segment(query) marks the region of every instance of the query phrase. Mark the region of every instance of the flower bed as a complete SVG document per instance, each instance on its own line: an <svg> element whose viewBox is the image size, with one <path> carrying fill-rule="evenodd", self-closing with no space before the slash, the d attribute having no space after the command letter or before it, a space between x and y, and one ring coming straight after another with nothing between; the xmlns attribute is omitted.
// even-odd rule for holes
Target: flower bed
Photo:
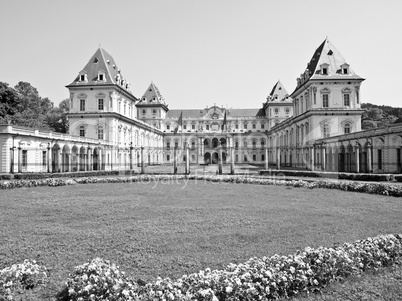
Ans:
<svg viewBox="0 0 402 301"><path fill-rule="evenodd" d="M358 275L367 270L383 267L402 262L402 235L381 235L376 237L345 244L331 248L321 247L316 249L308 248L291 255L285 256L275 255L271 257L253 258L242 264L229 264L225 270L213 270L207 269L193 274L185 275L175 280L158 278L155 282L139 285L109 262L98 258L75 269L66 282L69 300L272 300L282 297L290 297L310 292L317 292L332 282L342 280L351 275Z"/></svg>
<svg viewBox="0 0 402 301"><path fill-rule="evenodd" d="M47 271L46 267L38 265L35 261L26 260L21 264L15 264L10 267L7 267L0 271L0 301L2 296L7 300L13 300L13 296L25 290L29 290L33 289L38 286L45 284L47 277Z"/></svg>
<svg viewBox="0 0 402 301"><path fill-rule="evenodd" d="M398 175L390 174L381 174L359 173L333 172L316 171L302 170L260 170L259 173L260 175L273 176L284 176L305 177L328 178L340 179L344 180L363 181L387 181L385 182L394 181L402 182L402 177Z"/></svg>
<svg viewBox="0 0 402 301"><path fill-rule="evenodd" d="M249 184L272 185L279 185L297 187L303 187L311 189L318 188L338 189L346 191L402 197L402 185L385 183L368 183L347 181L315 180L285 180L256 177L233 175L218 176L212 175L139 175L137 176L130 176L108 177L101 178L87 177L72 179L54 179L32 180L6 181L0 182L0 189L6 189L26 187L45 186L61 186L78 184L99 183L120 183L139 182L169 180L199 180L215 182L227 182Z"/></svg>

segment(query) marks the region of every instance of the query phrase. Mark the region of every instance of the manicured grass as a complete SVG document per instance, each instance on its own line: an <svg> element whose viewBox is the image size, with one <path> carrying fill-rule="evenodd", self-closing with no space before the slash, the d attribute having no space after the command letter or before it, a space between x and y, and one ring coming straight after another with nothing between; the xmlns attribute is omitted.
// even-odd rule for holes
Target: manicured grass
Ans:
<svg viewBox="0 0 402 301"><path fill-rule="evenodd" d="M185 184L183 180L158 182L121 184L94 184L57 187L42 187L6 190L0 192L0 268L32 258L51 269L51 282L41 296L51 298L59 290L74 266L84 263L95 257L100 257L110 260L135 277L145 280L153 280L159 275L163 277L176 277L206 268L221 269L231 262L242 262L252 257L270 256L276 254L290 254L307 246L316 247L322 245L327 246L386 233L402 233L402 208L400 199L390 197L323 189L310 189L273 186L189 181Z"/></svg>

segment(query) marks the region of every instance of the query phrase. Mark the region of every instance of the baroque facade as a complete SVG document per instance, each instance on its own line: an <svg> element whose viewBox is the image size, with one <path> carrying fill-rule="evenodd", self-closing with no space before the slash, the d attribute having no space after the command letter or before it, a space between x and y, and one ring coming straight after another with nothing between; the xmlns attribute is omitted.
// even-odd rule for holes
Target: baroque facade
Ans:
<svg viewBox="0 0 402 301"><path fill-rule="evenodd" d="M251 109L239 109L225 108L214 105L198 109L189 110L171 109L154 83L148 87L142 97L138 98L132 94L130 84L122 75L113 58L102 48L98 49L78 75L67 87L70 94L69 134L49 133L8 125L0 126L0 152L1 157L0 172L58 172L96 170L130 169L141 162L148 164L172 164L175 156L179 162L188 160L194 164L215 164L219 161L237 164L250 163L268 166L355 172L401 172L402 127L398 125L367 131L361 131L361 106L360 85L365 80L355 73L352 67L327 38L316 50L306 68L297 80L296 88L290 95L280 81L276 83L261 106Z"/></svg>

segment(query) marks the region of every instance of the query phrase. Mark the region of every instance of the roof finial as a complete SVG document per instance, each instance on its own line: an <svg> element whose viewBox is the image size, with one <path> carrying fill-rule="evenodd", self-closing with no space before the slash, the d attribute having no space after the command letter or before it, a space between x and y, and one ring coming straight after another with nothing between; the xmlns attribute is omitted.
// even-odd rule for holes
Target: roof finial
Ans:
<svg viewBox="0 0 402 301"><path fill-rule="evenodd" d="M99 43L99 48L101 48L101 43Z"/></svg>

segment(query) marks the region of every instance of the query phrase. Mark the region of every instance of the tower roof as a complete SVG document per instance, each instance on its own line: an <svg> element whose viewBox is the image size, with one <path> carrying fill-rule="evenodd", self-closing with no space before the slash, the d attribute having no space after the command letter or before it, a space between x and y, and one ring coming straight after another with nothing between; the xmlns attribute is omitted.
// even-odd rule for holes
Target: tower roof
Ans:
<svg viewBox="0 0 402 301"><path fill-rule="evenodd" d="M100 46L85 66L79 73L72 83L66 87L72 87L90 85L117 85L121 87L131 93L130 88L130 83L124 79L112 56L103 49ZM101 72L104 76L103 80L99 80L99 75ZM80 77L82 75L86 76L86 80L82 81Z"/></svg>
<svg viewBox="0 0 402 301"><path fill-rule="evenodd" d="M144 104L153 103L159 103L165 105L166 105L165 101L162 95L159 90L152 81L150 85L147 89L143 95L140 101Z"/></svg>
<svg viewBox="0 0 402 301"><path fill-rule="evenodd" d="M271 91L268 97L267 98L267 102L276 102L287 101L291 101L291 99L287 91L282 84L279 79L278 81L274 86Z"/></svg>
<svg viewBox="0 0 402 301"><path fill-rule="evenodd" d="M305 70L298 79L298 83L295 91L305 84L309 80L322 80L347 79L354 79L365 80L358 75L357 75L346 61L342 54L338 51L332 43L326 38L315 51ZM348 72L345 74L341 68L347 66ZM322 68L326 68L326 74L322 74Z"/></svg>

